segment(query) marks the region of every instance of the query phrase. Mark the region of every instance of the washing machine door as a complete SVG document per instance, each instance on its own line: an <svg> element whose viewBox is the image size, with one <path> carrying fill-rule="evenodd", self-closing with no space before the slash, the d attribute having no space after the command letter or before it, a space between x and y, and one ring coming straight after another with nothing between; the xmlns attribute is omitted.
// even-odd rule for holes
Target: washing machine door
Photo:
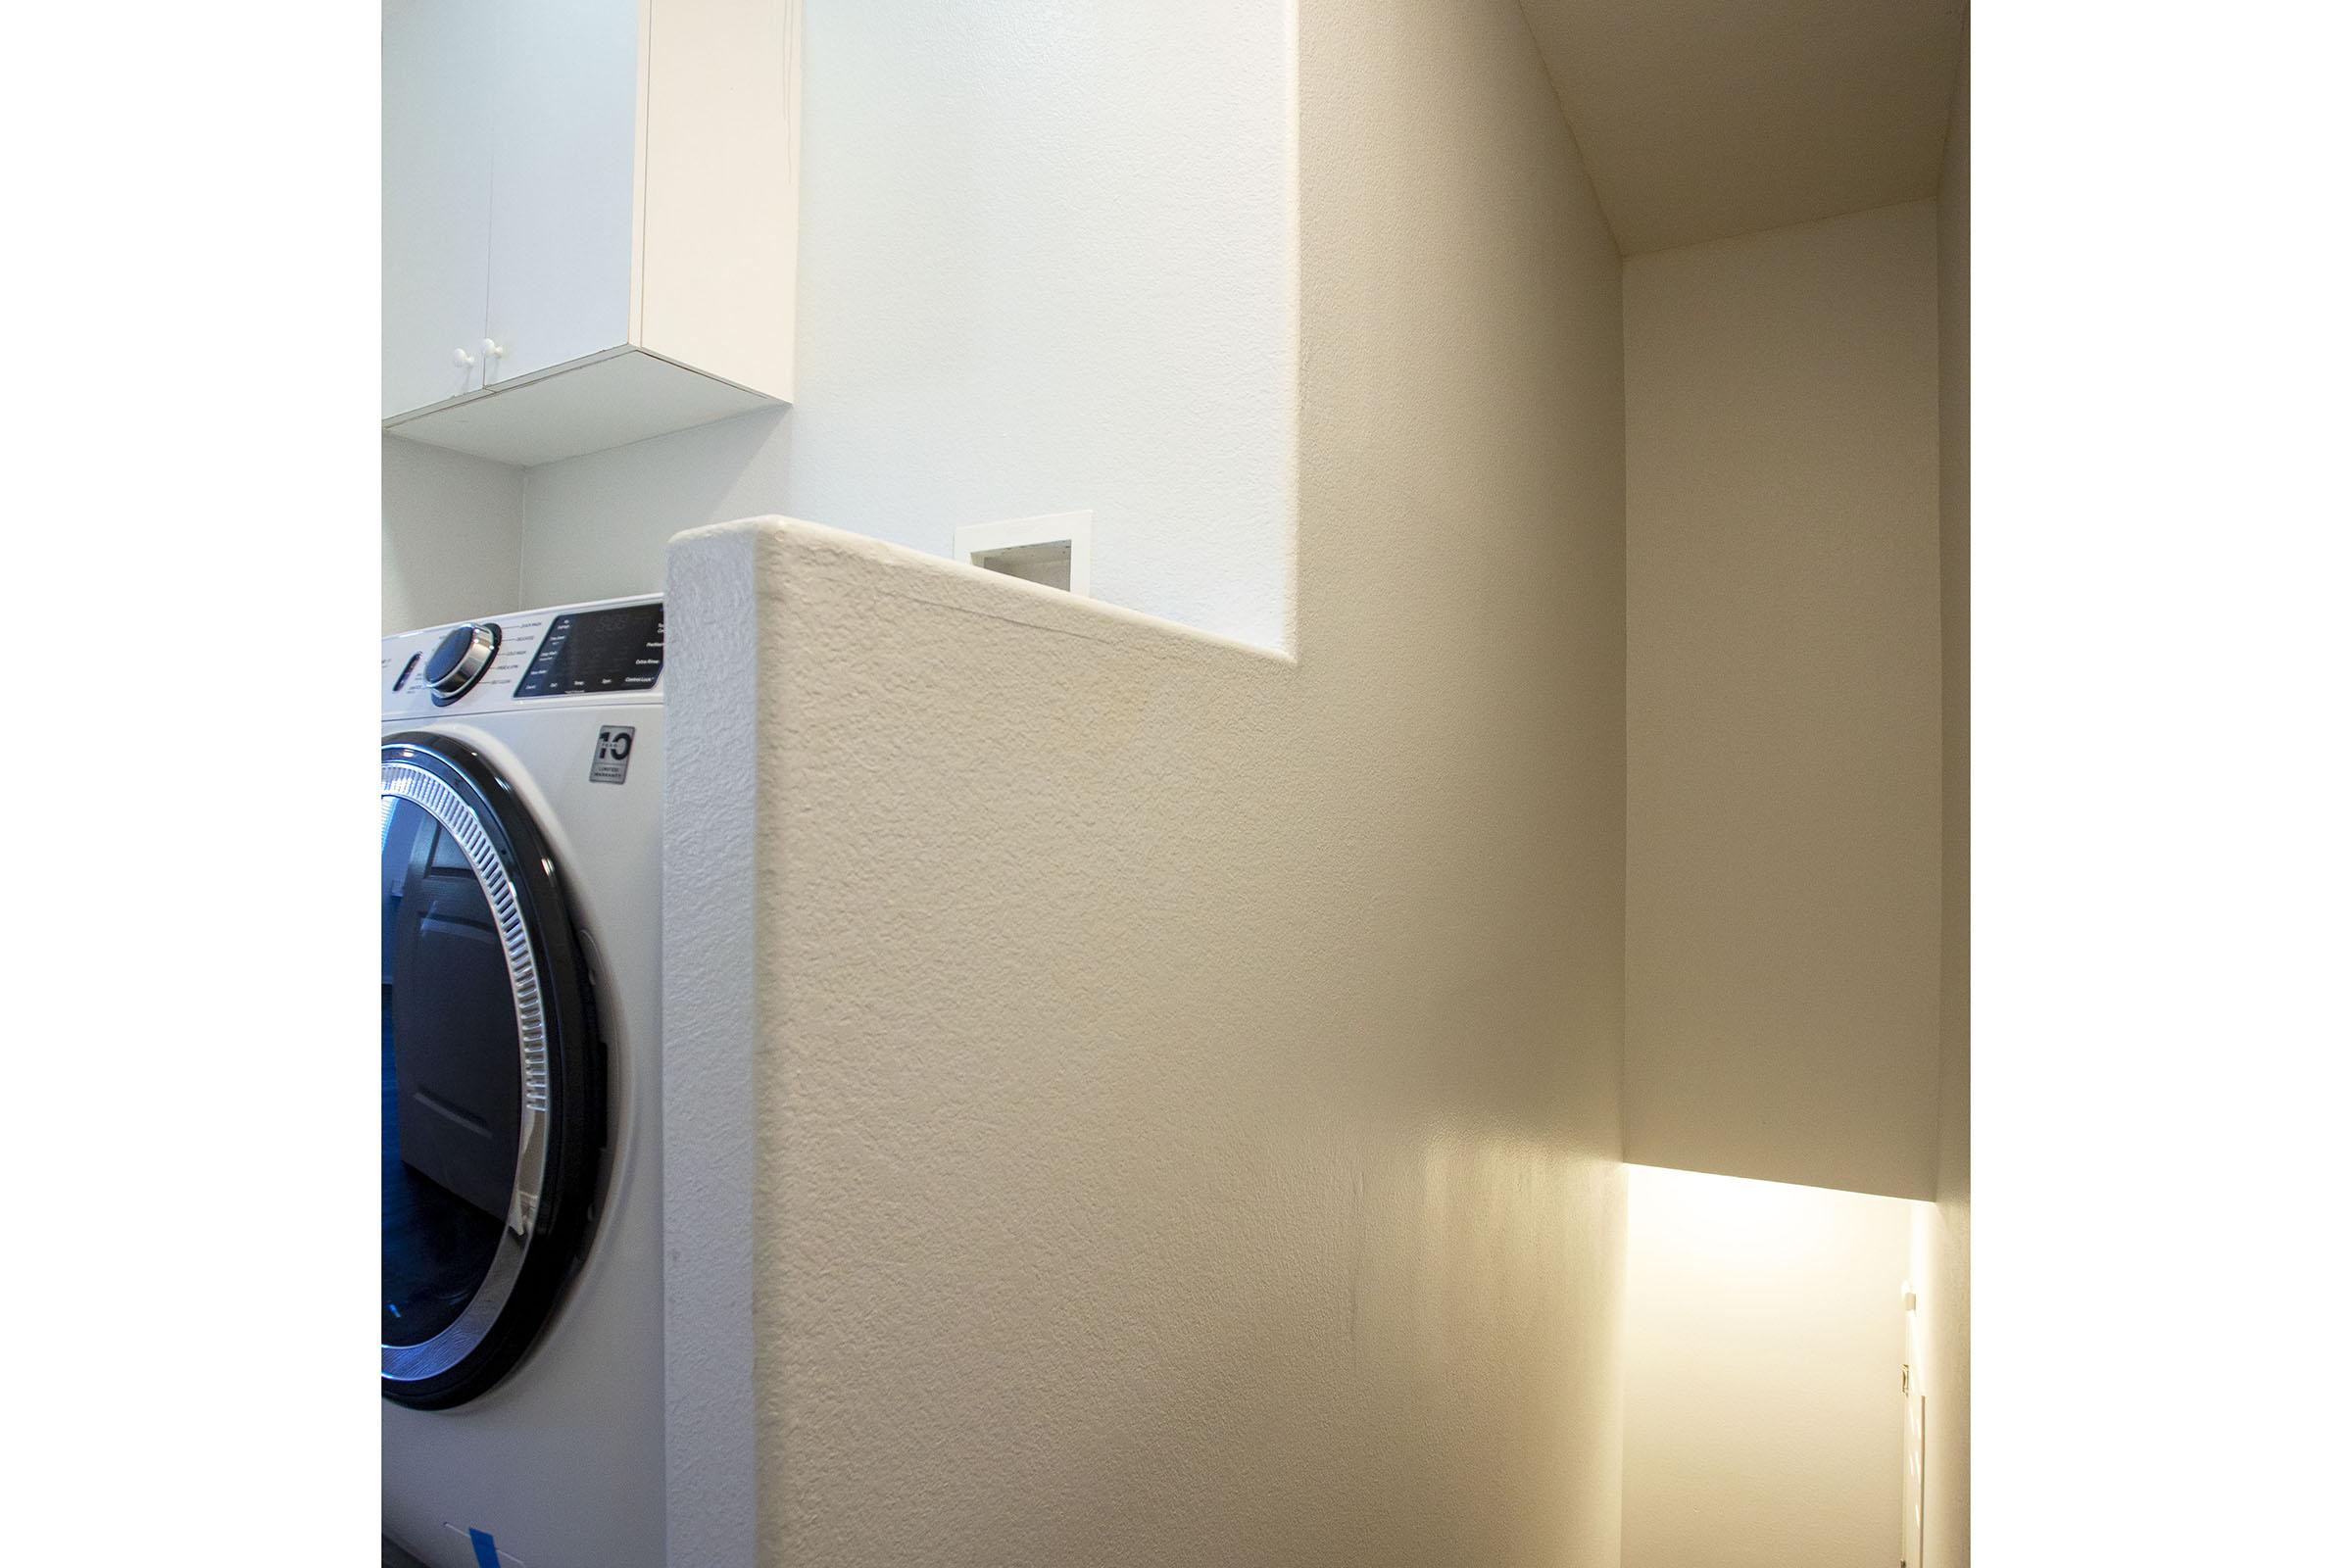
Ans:
<svg viewBox="0 0 2352 1568"><path fill-rule="evenodd" d="M416 732L387 740L381 750L382 1077L382 1386L385 1396L416 1407L444 1408L481 1396L525 1357L586 1246L604 1139L605 1078L588 973L559 866L510 782L476 750L446 736Z"/></svg>

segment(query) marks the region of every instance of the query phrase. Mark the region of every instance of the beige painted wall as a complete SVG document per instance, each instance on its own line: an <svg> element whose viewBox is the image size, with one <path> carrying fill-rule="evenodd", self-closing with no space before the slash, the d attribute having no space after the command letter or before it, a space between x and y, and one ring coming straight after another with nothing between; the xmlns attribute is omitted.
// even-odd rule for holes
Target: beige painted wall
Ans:
<svg viewBox="0 0 2352 1568"><path fill-rule="evenodd" d="M1623 1568L1886 1568L1898 1555L1902 1484L1904 1329L1900 1295L1909 1257L1912 1202L1825 1190L1637 1166L1629 1174Z"/></svg>
<svg viewBox="0 0 2352 1568"><path fill-rule="evenodd" d="M690 535L672 551L671 967L670 1060L710 1063L757 1039L758 1205L749 1245L762 1562L1617 1564L1623 1171L1618 1166L1623 723L1619 263L1512 0L1309 0L1301 7L1298 657L1294 661L828 529L773 523ZM726 1348L671 1318L672 1368L691 1385ZM733 1237L692 1231L678 1273L726 1267ZM717 1158L724 1143L671 1129L673 1154Z"/></svg>
<svg viewBox="0 0 2352 1568"><path fill-rule="evenodd" d="M1915 1198L1936 1194L1939 954L1939 718L1936 206L1924 201L1626 261L1628 520L1628 827L1626 1131L1629 1158L1648 1163Z"/></svg>
<svg viewBox="0 0 2352 1568"><path fill-rule="evenodd" d="M390 634L516 609L525 513L522 469L387 435L381 438L381 630Z"/></svg>
<svg viewBox="0 0 2352 1568"><path fill-rule="evenodd" d="M1920 1334L1929 1412L1925 1568L1967 1568L1970 1553L1971 977L1970 903L1971 616L1970 564L1970 80L1963 59L1938 201L1940 367L1942 720L1941 1065L1939 1153L1935 1206L1921 1209L1916 1222L1914 1276L1921 1286Z"/></svg>

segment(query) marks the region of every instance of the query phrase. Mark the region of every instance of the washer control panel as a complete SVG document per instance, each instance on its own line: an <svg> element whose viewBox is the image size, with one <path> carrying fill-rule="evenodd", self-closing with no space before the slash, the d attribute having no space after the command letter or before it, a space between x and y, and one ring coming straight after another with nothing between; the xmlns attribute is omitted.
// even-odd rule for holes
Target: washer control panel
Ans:
<svg viewBox="0 0 2352 1568"><path fill-rule="evenodd" d="M663 604L657 596L524 612L384 637L380 685L383 718L389 719L568 700L645 700L658 695L664 659Z"/></svg>
<svg viewBox="0 0 2352 1568"><path fill-rule="evenodd" d="M562 612L554 616L516 689L517 698L647 691L657 684L663 664L663 607L658 602L602 609Z"/></svg>

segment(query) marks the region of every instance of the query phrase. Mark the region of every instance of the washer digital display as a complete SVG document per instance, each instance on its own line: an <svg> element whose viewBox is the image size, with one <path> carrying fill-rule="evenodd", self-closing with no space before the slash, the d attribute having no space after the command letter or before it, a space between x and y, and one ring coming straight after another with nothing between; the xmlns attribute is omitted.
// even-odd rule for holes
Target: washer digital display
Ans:
<svg viewBox="0 0 2352 1568"><path fill-rule="evenodd" d="M521 698L651 690L659 680L663 661L663 605L654 603L562 614L551 624L515 692Z"/></svg>

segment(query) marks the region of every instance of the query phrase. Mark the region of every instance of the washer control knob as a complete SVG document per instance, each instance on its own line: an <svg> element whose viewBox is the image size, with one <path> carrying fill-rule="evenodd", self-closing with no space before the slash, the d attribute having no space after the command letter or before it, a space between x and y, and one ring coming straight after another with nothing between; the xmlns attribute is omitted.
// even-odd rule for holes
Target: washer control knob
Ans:
<svg viewBox="0 0 2352 1568"><path fill-rule="evenodd" d="M476 684L488 669L500 644L500 628L493 622L483 622L458 626L445 636L427 662L423 673L436 705L451 704Z"/></svg>

